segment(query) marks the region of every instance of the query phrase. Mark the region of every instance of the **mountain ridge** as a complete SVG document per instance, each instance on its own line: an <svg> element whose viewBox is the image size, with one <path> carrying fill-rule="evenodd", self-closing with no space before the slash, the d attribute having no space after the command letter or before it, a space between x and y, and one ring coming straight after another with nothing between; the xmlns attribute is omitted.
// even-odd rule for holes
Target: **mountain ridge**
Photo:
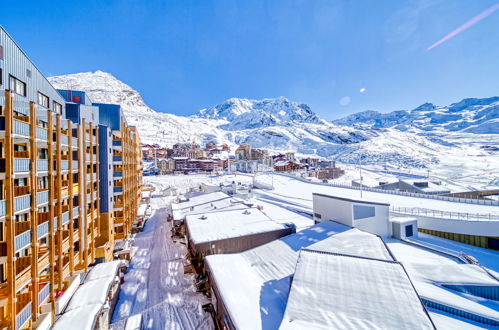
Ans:
<svg viewBox="0 0 499 330"><path fill-rule="evenodd" d="M241 98L231 98L217 105L203 109L191 116L181 116L156 112L147 106L138 92L108 73L97 71L48 78L56 88L64 89L68 87L86 91L93 102L121 104L129 124L137 126L143 143L156 143L165 146L178 142L191 142L204 143L212 140L232 146L245 143L268 149L272 152L294 151L303 156L316 156L351 163L391 164L395 166L424 168L438 164L446 153L460 152L461 145L454 140L450 141L448 137L456 133L472 133L480 137L483 131L492 134L499 123L499 98L477 99L464 99L445 108L426 103L413 110L402 110L386 113L370 110L354 114L332 121L326 121L312 111L306 104L294 102L282 97L271 99L254 100Z"/></svg>

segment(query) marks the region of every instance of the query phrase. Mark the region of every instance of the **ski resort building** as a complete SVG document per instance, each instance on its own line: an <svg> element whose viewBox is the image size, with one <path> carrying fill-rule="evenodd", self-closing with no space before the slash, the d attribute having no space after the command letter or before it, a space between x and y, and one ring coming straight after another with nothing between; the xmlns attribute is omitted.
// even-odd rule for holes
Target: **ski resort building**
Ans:
<svg viewBox="0 0 499 330"><path fill-rule="evenodd" d="M65 307L80 282L80 274L85 272L103 255L102 247L109 243L106 228L113 230L114 225L101 215L101 193L100 178L109 171L99 166L99 108L92 107L84 94L72 93L68 101L48 81L4 29L0 28L0 243L0 324L2 328L18 329L33 328L41 324L52 324ZM140 154L134 147L139 145L138 136L133 128L126 128L119 139L125 147L123 151L126 161L117 168L123 168L124 191L122 203L127 206L127 221L132 221L140 185ZM121 232L123 237L129 227L125 227Z"/></svg>

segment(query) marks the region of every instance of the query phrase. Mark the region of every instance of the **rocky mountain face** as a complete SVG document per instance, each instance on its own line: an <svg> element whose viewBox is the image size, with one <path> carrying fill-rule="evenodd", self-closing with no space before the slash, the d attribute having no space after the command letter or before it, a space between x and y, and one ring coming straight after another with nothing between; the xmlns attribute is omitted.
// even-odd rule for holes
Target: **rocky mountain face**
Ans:
<svg viewBox="0 0 499 330"><path fill-rule="evenodd" d="M56 88L86 91L93 102L120 104L124 110L128 123L137 126L143 143L156 143L167 146L177 142L191 142L204 143L212 140L218 143L226 143L234 147L239 144L249 143L256 147L267 148L274 152L294 151L303 156L312 155L350 163L379 164L389 164L396 167L408 167L427 168L439 163L445 155L462 152L462 147L452 134L465 133L472 136L499 133L499 98L469 99L444 107L438 107L432 104L425 104L413 110L404 110L385 113L374 111L364 111L330 122L321 118L306 105L290 101L283 97L273 99L253 100L238 98L231 98L218 105L201 110L194 116L181 116L156 112L147 106L138 92L108 73L97 71L48 78Z"/></svg>

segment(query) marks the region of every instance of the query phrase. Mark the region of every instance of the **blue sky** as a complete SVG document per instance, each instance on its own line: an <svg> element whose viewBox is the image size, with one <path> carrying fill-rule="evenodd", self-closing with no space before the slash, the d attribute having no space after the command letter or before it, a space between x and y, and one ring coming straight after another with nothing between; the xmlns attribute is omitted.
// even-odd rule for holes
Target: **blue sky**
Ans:
<svg viewBox="0 0 499 330"><path fill-rule="evenodd" d="M54 75L99 70L111 73L140 92L149 106L158 111L187 115L231 97L260 98L281 96L310 105L315 112L327 119L334 119L360 110L373 109L383 112L400 109L411 109L425 102L443 105L468 97L486 97L499 95L499 10L453 38L428 51L428 47L473 17L496 4L497 0L348 1L282 0L252 1L221 0L217 1L104 0L62 1L22 0L1 3L0 22L46 75Z"/></svg>

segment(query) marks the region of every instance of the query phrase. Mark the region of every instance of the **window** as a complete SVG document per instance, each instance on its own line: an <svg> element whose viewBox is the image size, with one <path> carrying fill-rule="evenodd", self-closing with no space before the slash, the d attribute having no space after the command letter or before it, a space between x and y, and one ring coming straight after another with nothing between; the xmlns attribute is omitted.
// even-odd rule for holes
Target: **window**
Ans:
<svg viewBox="0 0 499 330"><path fill-rule="evenodd" d="M55 113L62 115L62 105L54 101L53 104L53 109Z"/></svg>
<svg viewBox="0 0 499 330"><path fill-rule="evenodd" d="M9 86L10 90L20 95L25 96L26 96L26 83L25 83L18 79L13 76L9 76Z"/></svg>
<svg viewBox="0 0 499 330"><path fill-rule="evenodd" d="M314 212L314 217L320 219L321 219L321 214L315 213Z"/></svg>
<svg viewBox="0 0 499 330"><path fill-rule="evenodd" d="M45 95L39 92L38 93L38 104L46 108L49 108L49 98Z"/></svg>
<svg viewBox="0 0 499 330"><path fill-rule="evenodd" d="M413 236L413 225L407 225L409 226L405 226L405 235L406 237L410 237Z"/></svg>
<svg viewBox="0 0 499 330"><path fill-rule="evenodd" d="M0 69L0 85L4 84L3 83L3 72L1 67Z"/></svg>
<svg viewBox="0 0 499 330"><path fill-rule="evenodd" d="M375 215L375 207L371 206L353 205L353 210L354 220L362 219L367 218L374 217Z"/></svg>

